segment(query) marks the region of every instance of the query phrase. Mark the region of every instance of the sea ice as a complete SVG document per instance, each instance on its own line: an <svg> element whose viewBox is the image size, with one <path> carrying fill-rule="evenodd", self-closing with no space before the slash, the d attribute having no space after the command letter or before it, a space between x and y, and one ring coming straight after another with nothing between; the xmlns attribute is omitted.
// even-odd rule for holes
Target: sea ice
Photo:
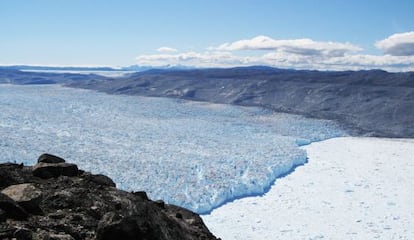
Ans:
<svg viewBox="0 0 414 240"><path fill-rule="evenodd" d="M375 239L401 239L405 240L414 239L414 174L414 139L394 139L345 137L330 139L303 147L308 151L309 162L303 166L296 168L294 172L283 178L278 179L268 192L262 196L239 199L214 210L209 214L203 216L203 220L213 233L224 240L289 239L352 239L356 240Z"/></svg>
<svg viewBox="0 0 414 240"><path fill-rule="evenodd" d="M127 190L145 190L152 199L163 199L167 202L188 208L203 214L232 199L250 195L263 194L278 176L287 172L295 165L302 164L306 161L306 152L297 147L303 144L346 134L331 121L310 119L288 114L276 114L261 108L235 106L159 98L114 95L110 95L93 91L67 88L56 85L32 85L28 86L0 85L0 153L0 162L14 161L34 164L37 156L44 152L55 154L79 165L82 169L107 175L114 179L118 187Z"/></svg>

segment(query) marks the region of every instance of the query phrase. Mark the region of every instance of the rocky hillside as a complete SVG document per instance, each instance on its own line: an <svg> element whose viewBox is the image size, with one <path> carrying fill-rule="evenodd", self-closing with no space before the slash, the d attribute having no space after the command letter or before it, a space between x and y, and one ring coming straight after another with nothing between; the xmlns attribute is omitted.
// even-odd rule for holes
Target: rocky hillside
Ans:
<svg viewBox="0 0 414 240"><path fill-rule="evenodd" d="M11 68L12 69L6 68L0 68L0 84L5 84L3 83L10 84L58 84L73 83L79 81L98 80L102 80L107 79L103 76L92 74L87 74L67 73L33 72L26 72Z"/></svg>
<svg viewBox="0 0 414 240"><path fill-rule="evenodd" d="M398 73L391 73L379 70L331 72L286 70L264 67L247 67L245 68L215 69L181 70L172 71L162 70L153 70L140 73L119 79L107 79L73 82L68 86L92 89L114 94L123 94L180 98L201 101L265 107L281 112L293 113L311 117L335 120L345 126L355 135L363 135L389 137L414 137L414 72Z"/></svg>
<svg viewBox="0 0 414 240"><path fill-rule="evenodd" d="M42 154L35 166L26 166L10 163L0 164L0 239L20 239L24 240L35 239L66 240L77 239L149 239L177 240L196 239L216 239L208 230L198 215L185 209L175 206L166 204L160 200L156 201L149 200L145 192L127 192L117 189L114 182L109 178L103 175L95 175L81 170L74 164L67 163L61 158L47 154Z"/></svg>

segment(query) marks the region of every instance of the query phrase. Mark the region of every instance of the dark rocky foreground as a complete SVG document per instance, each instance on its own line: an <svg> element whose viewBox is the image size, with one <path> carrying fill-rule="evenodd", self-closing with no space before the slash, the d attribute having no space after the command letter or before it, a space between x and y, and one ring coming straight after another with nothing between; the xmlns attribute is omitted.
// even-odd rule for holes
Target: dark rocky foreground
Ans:
<svg viewBox="0 0 414 240"><path fill-rule="evenodd" d="M0 164L0 239L41 239L50 240L95 239L126 239L178 239L182 240L191 239L216 239L208 230L199 216L191 211L175 206L166 204L160 200L156 201L149 200L145 192L127 192L117 189L114 182L109 178L103 175L95 175L78 169L75 164L66 163L63 159L52 155L44 154L39 159L35 167L9 163Z"/></svg>

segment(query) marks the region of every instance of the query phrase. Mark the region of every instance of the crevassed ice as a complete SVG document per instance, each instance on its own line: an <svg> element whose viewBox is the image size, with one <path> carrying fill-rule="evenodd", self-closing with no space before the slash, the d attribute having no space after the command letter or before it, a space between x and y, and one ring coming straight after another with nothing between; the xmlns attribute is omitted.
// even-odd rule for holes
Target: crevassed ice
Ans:
<svg viewBox="0 0 414 240"><path fill-rule="evenodd" d="M229 200L248 195L263 194L276 177L287 172L294 166L306 162L306 154L298 145L346 134L332 122L305 118L299 116L286 114L276 114L263 109L159 98L111 95L85 90L65 88L57 85L42 86L38 85L24 86L0 85L0 162L22 162L26 164L34 164L40 153L47 152L58 155L88 171L105 174L114 179L118 187L127 190L146 190L152 199L162 199L169 203L185 207L200 213L205 213Z"/></svg>

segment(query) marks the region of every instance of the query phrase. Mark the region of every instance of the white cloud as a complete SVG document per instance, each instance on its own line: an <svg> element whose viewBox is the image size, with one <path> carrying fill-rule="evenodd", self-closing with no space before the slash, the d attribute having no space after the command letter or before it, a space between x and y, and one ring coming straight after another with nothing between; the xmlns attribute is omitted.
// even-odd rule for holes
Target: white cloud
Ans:
<svg viewBox="0 0 414 240"><path fill-rule="evenodd" d="M389 71L414 71L414 54L411 56L400 56L388 54L386 55L372 55L360 53L355 53L363 50L349 43L325 42L317 42L310 39L276 40L263 36L259 36L249 40L242 40L231 43L226 43L203 52L162 52L157 54L147 55L141 55L136 58L137 64L141 65L150 66L181 65L201 67L228 67L239 66L262 65L283 68L305 69L328 70L349 70L372 69L381 69ZM400 42L396 41L394 35L376 44L380 48L391 48L409 37L400 37L396 34Z"/></svg>
<svg viewBox="0 0 414 240"><path fill-rule="evenodd" d="M251 39L241 40L230 43L225 43L216 48L218 50L234 51L247 50L273 50L291 53L291 54L336 57L345 55L346 53L353 52L361 51L362 49L356 46L349 43L327 42L319 42L308 39L277 40L266 36L258 36Z"/></svg>
<svg viewBox="0 0 414 240"><path fill-rule="evenodd" d="M414 56L401 56L379 55L360 54L348 55L337 57L318 59L311 57L296 56L287 54L273 53L269 53L264 55L263 56L263 62L276 67L282 67L302 69L331 70L352 70L375 69L381 69L389 71L414 71Z"/></svg>
<svg viewBox="0 0 414 240"><path fill-rule="evenodd" d="M177 49L176 49L169 47L161 47L155 50L158 52L166 53L177 52Z"/></svg>
<svg viewBox="0 0 414 240"><path fill-rule="evenodd" d="M392 55L395 56L413 56L414 54L414 31L410 32L394 34L383 40L377 42L375 45L380 49L386 54Z"/></svg>
<svg viewBox="0 0 414 240"><path fill-rule="evenodd" d="M257 56L242 56L229 52L204 52L203 53L191 52L172 54L141 55L137 57L137 64L141 65L150 66L181 65L203 67L229 67L240 66L263 65L281 68L308 69L323 70L350 70L373 69L381 69L389 71L414 71L414 56L396 56L384 55L380 56L376 55L366 55L362 54L356 55L348 55L340 57L322 58L311 56L292 54L284 52L272 52Z"/></svg>

